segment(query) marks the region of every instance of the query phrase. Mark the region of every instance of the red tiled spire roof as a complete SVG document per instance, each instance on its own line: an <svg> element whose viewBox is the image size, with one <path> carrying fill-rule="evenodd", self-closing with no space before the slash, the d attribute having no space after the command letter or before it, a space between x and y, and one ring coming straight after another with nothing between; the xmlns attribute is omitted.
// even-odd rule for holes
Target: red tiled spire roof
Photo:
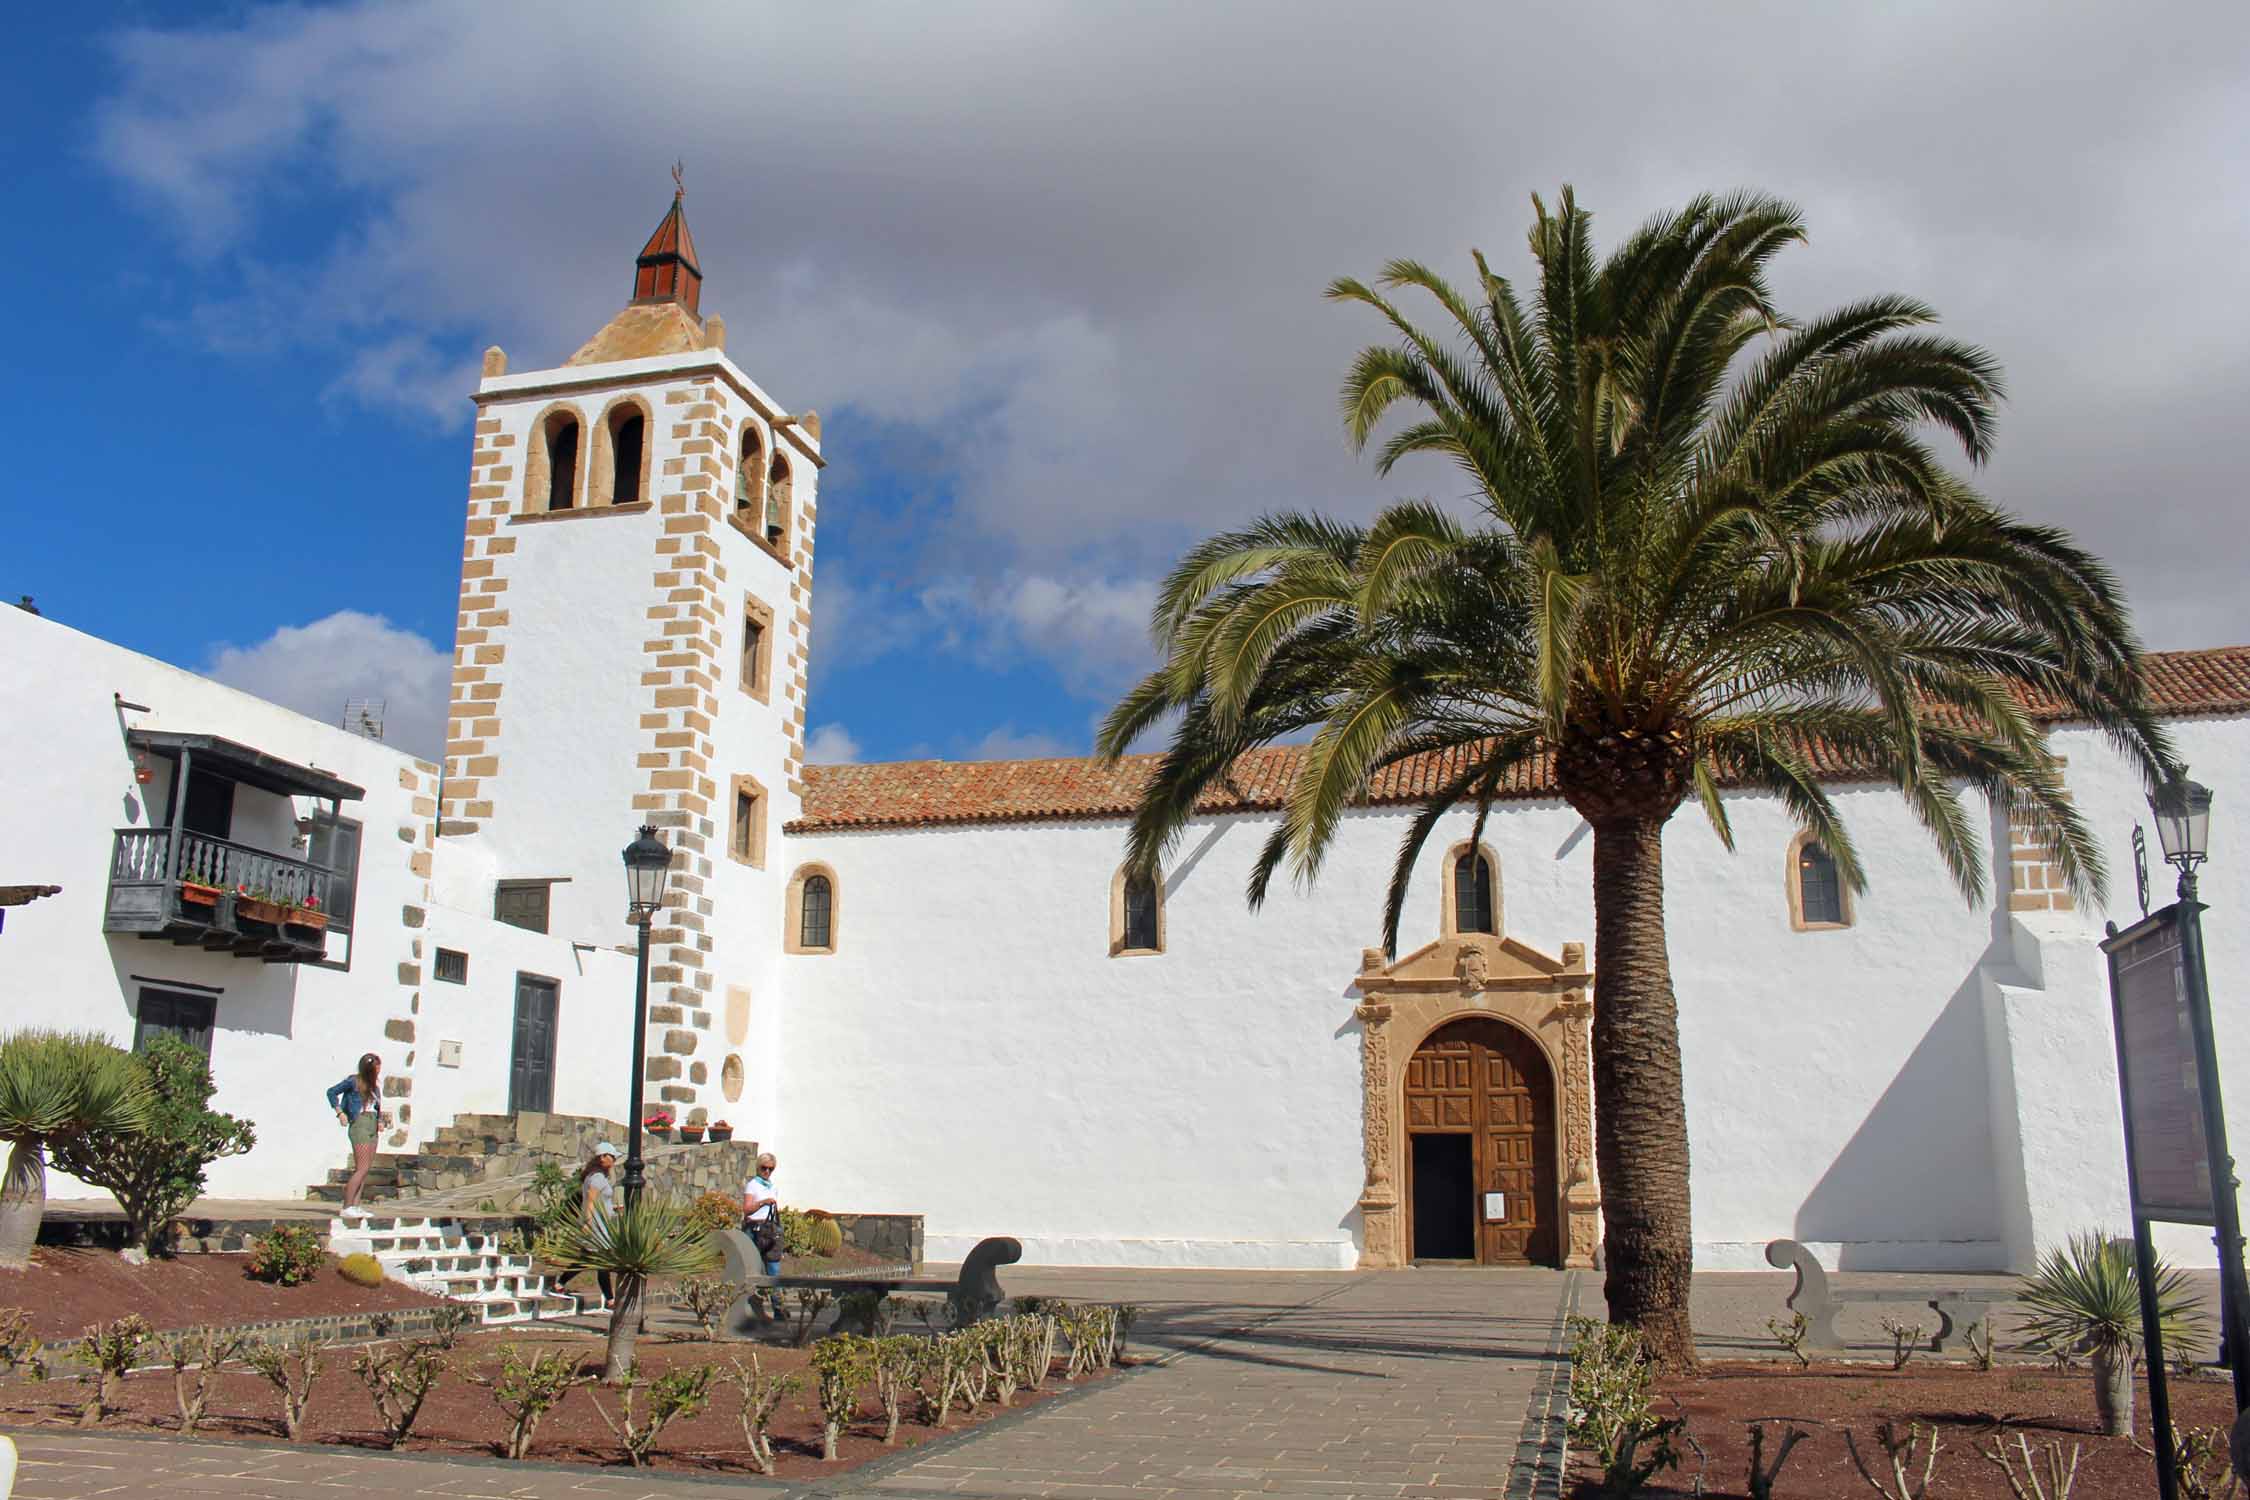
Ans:
<svg viewBox="0 0 2250 1500"><path fill-rule="evenodd" d="M923 761L807 767L802 816L787 826L793 832L1129 817L1160 756L1141 753L1109 765L1093 757L979 762ZM2148 654L2144 659L2153 705L2166 718L2250 712L2250 647ZM1197 805L1200 815L1281 809L1303 748L1274 745L1245 753L1228 779L1207 791ZM1461 751L1410 758L1377 774L1364 800L1367 805L1413 804L1444 783L1460 763ZM1542 757L1515 768L1501 794L1506 800L1557 796L1550 760ZM1866 773L1829 747L1814 746L1812 762L1824 775L1846 780ZM2034 703L2032 711L2047 722L2068 722L2060 702Z"/></svg>
<svg viewBox="0 0 2250 1500"><path fill-rule="evenodd" d="M702 274L683 210L684 189L676 189L674 201L637 256L633 303L676 302L691 314L698 314Z"/></svg>

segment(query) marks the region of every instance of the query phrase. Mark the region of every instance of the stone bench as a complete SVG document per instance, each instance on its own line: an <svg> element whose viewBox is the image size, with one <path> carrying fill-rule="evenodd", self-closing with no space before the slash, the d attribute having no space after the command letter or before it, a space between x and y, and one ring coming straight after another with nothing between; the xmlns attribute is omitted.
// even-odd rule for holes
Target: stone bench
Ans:
<svg viewBox="0 0 2250 1500"><path fill-rule="evenodd" d="M989 1317L1005 1297L997 1278L998 1267L1019 1262L1023 1253L1020 1241L1010 1237L990 1237L976 1243L953 1279L874 1275L768 1276L764 1271L764 1259L747 1233L734 1229L718 1235L726 1280L747 1288L726 1313L723 1327L732 1336L743 1337L774 1322L754 1305L761 1291L814 1286L839 1293L873 1292L879 1302L900 1291L944 1296L962 1325ZM871 1332L870 1326L845 1331ZM872 1323L875 1313L871 1310L865 1322Z"/></svg>
<svg viewBox="0 0 2250 1500"><path fill-rule="evenodd" d="M1923 1347L1932 1353L1944 1353L1948 1340L1980 1321L1985 1322L1987 1339L1991 1339L1990 1308L2014 1300L2013 1293L1958 1289L1941 1290L1933 1295L1876 1288L1838 1289L1830 1285L1826 1271L1803 1244L1787 1238L1770 1241L1764 1255L1770 1266L1796 1271L1796 1283L1784 1306L1792 1312L1803 1314L1807 1321L1805 1348L1839 1352L1846 1347L1834 1327L1834 1320L1845 1304L1921 1302L1937 1315L1940 1325Z"/></svg>

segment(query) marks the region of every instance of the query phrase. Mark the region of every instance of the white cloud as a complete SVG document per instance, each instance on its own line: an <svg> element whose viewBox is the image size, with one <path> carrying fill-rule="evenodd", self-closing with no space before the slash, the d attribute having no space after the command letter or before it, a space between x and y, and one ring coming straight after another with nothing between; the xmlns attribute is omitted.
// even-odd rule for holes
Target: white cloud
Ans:
<svg viewBox="0 0 2250 1500"><path fill-rule="evenodd" d="M418 634L395 627L383 617L345 609L303 626L283 626L261 641L244 647L225 643L215 647L201 670L213 679L328 723L338 722L347 699L385 699L385 741L418 756L435 760L442 754L451 669L451 655Z"/></svg>
<svg viewBox="0 0 2250 1500"><path fill-rule="evenodd" d="M1037 731L1017 731L1011 722L989 731L971 751L969 758L975 760L1035 759L1063 756L1074 753L1072 748L1056 737Z"/></svg>
<svg viewBox="0 0 2250 1500"><path fill-rule="evenodd" d="M816 765L850 764L859 761L862 747L843 724L833 722L814 727L806 742L806 762Z"/></svg>
<svg viewBox="0 0 2250 1500"><path fill-rule="evenodd" d="M2216 528L2236 505L2231 394L2250 373L2250 188L2233 161L2250 112L2240 78L2250 7L2190 3L2157 27L2132 8L2019 0L1976 7L1405 7L1371 28L1363 6L1256 0L1198 11L1192 49L1138 6L1000 1L936 13L840 9L810 51L719 0L667 8L664 28L625 28L596 0L544 5L533 28L511 7L409 0L256 11L204 29L128 33L96 122L99 157L208 262L274 254L262 227L285 212L296 232L329 184L352 196L329 240L260 285L304 288L288 306L195 308L182 322L218 343L299 338L333 362L323 382L341 398L460 416L442 387L490 341L509 346L519 371L562 358L624 300L630 255L663 208L671 157L684 154L708 308L728 315L730 353L787 405L827 410L832 450L855 441L851 413L916 430L945 467L953 524L915 534L913 578L968 579L971 595L1017 594L1000 613L1052 605L1101 659L1084 677L1110 681L1131 654L1099 595L1106 581L1154 576L1192 536L1278 506L1363 514L1390 494L1463 488L1433 467L1381 482L1342 444L1334 395L1351 352L1383 331L1366 311L1323 306L1322 285L1408 254L1463 275L1472 244L1520 278L1529 193L1574 180L1606 243L1695 190L1756 184L1802 202L1815 239L1776 265L1777 287L1798 312L1892 289L1920 296L2002 360L2014 392L1988 488L2035 519L2072 526L2150 603L2153 640L2188 627L2250 637L2243 532ZM925 611L893 600L885 608L919 630ZM828 630L816 655L859 650ZM1494 57L1521 61L1494 94Z"/></svg>

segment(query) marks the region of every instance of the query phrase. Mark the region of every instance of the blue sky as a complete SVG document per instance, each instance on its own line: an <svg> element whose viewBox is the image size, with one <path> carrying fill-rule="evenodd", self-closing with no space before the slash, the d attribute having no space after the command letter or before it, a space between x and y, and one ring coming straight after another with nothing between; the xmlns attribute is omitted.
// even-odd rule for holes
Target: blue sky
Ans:
<svg viewBox="0 0 2250 1500"><path fill-rule="evenodd" d="M1805 310L1879 289L1919 294L2002 360L2014 395L1985 487L2022 511L2066 524L2119 566L2159 647L2250 639L2235 432L2250 359L2243 9L2186 7L2161 32L2110 6L1577 7L1549 16L1484 7L1402 7L1377 29L1357 7L1257 2L1195 12L1194 47L1149 6L865 7L836 15L732 4L659 6L665 25L620 29L613 5L485 6L398 4L50 7L20 16L7 75L13 358L0 371L12 447L0 588L63 622L330 717L347 696L390 696L397 738L427 752L443 699L476 352L497 341L520 370L559 360L614 311L683 156L709 309L728 316L730 353L785 404L824 413L812 717L816 758L1071 752L1147 656L1142 624L1155 577L1197 535L1273 507L1311 506L1355 517L1404 492L1459 497L1442 470L1376 479L1340 438L1333 395L1349 354L1378 330L1319 299L1325 281L1404 253L1462 269L1470 246L1516 261L1531 192L1571 180L1609 233L1700 188L1755 184L1803 203L1815 237L1782 271L1782 294Z"/></svg>

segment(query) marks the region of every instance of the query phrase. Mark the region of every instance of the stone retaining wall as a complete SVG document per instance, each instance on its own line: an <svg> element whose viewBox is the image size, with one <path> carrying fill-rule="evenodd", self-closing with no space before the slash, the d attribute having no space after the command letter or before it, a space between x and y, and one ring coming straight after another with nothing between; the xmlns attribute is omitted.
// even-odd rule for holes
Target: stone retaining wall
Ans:
<svg viewBox="0 0 2250 1500"><path fill-rule="evenodd" d="M922 1215L861 1213L835 1215L845 1243L889 1260L905 1263L918 1272L924 1260L924 1221Z"/></svg>

